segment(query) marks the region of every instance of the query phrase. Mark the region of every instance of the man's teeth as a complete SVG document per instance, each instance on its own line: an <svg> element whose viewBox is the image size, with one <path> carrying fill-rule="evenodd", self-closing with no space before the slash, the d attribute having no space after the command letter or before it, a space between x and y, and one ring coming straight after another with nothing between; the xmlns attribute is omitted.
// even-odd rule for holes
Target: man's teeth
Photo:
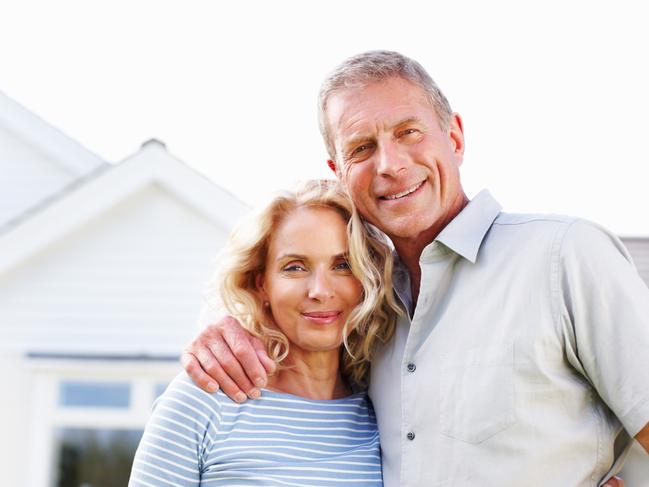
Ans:
<svg viewBox="0 0 649 487"><path fill-rule="evenodd" d="M416 185L402 192L392 195L386 196L383 198L390 200L392 200L400 198L409 194L415 191L420 187L422 183L417 183Z"/></svg>

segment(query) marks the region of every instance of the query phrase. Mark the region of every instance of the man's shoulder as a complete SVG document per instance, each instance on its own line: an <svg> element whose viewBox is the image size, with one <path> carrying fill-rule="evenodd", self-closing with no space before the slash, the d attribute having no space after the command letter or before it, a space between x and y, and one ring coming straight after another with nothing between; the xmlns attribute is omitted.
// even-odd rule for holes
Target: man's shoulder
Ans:
<svg viewBox="0 0 649 487"><path fill-rule="evenodd" d="M545 228L564 228L569 226L580 219L576 217L564 215L556 214L530 213L516 213L500 212L494 221L494 225L513 226Z"/></svg>
<svg viewBox="0 0 649 487"><path fill-rule="evenodd" d="M491 229L492 237L497 240L499 235L509 240L513 239L520 244L528 244L528 250L538 245L543 248L552 247L552 253L557 254L564 258L584 257L588 254L597 255L604 255L611 252L619 254L626 260L631 260L627 250L619 238L609 230L595 222L579 217L555 214L530 214L501 212L495 220Z"/></svg>

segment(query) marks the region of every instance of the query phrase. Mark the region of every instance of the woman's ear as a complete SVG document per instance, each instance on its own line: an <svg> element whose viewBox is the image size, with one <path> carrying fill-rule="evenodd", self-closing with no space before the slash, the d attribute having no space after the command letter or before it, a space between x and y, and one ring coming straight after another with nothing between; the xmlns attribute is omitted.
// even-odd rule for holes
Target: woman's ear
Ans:
<svg viewBox="0 0 649 487"><path fill-rule="evenodd" d="M264 285L264 277L262 274L258 274L255 279L255 283L257 290L259 293L261 297L263 302L266 303L268 302L268 296L265 290Z"/></svg>

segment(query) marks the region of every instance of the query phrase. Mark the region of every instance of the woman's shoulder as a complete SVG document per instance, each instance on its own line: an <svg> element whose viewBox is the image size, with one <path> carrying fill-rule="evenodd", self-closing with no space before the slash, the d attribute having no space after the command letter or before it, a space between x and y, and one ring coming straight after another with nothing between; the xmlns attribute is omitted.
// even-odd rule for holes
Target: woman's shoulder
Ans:
<svg viewBox="0 0 649 487"><path fill-rule="evenodd" d="M342 398L327 400L320 400L307 398L283 392L263 388L261 397L254 401L248 401L252 407L258 405L264 407L273 406L298 411L300 410L325 413L330 412L343 412L358 413L366 411L372 411L372 406L366 392L357 392Z"/></svg>
<svg viewBox="0 0 649 487"><path fill-rule="evenodd" d="M215 416L220 421L221 414L224 403L231 402L224 394L219 391L216 393L208 393L197 386L185 372L181 372L170 382L166 389L156 400L154 404L154 411L162 410L182 416L188 416L196 418L204 417L212 422Z"/></svg>

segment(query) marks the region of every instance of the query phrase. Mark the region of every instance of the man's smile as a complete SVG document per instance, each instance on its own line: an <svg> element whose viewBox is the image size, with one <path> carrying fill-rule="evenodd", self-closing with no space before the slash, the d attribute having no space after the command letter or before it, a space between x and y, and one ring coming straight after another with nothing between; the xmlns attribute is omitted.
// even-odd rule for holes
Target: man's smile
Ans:
<svg viewBox="0 0 649 487"><path fill-rule="evenodd" d="M394 200L402 198L416 191L424 184L425 180L419 182L413 186L403 191L390 195L380 196L379 199L384 200Z"/></svg>

